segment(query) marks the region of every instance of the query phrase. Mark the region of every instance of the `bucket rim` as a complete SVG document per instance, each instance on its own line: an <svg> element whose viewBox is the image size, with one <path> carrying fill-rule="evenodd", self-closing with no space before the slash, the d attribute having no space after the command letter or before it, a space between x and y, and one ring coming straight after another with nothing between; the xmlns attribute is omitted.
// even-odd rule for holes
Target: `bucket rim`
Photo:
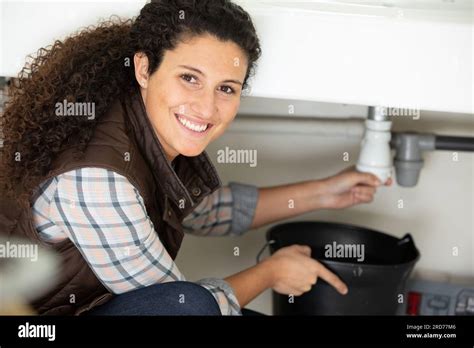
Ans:
<svg viewBox="0 0 474 348"><path fill-rule="evenodd" d="M364 230L373 233L386 237L396 240L400 240L400 239L388 233L377 230L363 226L358 225L350 223L345 223L329 221L321 221L305 220L300 221L295 221L287 222L275 225L269 228L266 233L266 238L268 242L270 239L270 234L274 231L278 229L286 226L304 224L312 224L327 225L331 225L335 227L339 226L345 228Z"/></svg>
<svg viewBox="0 0 474 348"><path fill-rule="evenodd" d="M277 229L292 225L307 224L331 225L335 227L340 226L340 227L368 231L366 232L374 233L381 236L398 241L402 240L408 237L415 251L416 257L410 260L405 262L386 265L383 265L371 263L362 263L358 264L357 262L351 263L343 262L334 260L330 260L318 258L313 259L328 265L332 265L344 268L348 268L352 269L358 266L366 268L385 268L402 267L417 263L421 257L421 255L410 233L406 233L403 237L399 238L384 232L358 225L347 223L328 221L323 221L303 220L301 221L291 221L275 225L269 228L266 233L266 240L267 242L271 240L271 235Z"/></svg>

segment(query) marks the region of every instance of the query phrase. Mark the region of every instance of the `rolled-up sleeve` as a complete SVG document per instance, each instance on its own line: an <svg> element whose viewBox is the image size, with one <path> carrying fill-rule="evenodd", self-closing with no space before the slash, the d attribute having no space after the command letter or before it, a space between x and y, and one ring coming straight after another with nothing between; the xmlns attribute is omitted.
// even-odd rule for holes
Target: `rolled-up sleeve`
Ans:
<svg viewBox="0 0 474 348"><path fill-rule="evenodd" d="M224 236L231 235L236 236L241 235L250 230L254 217L258 199L258 188L255 186L241 183L231 182L228 186L224 186L207 197L184 219L183 223L184 231L190 234L202 236Z"/></svg>
<svg viewBox="0 0 474 348"><path fill-rule="evenodd" d="M231 233L237 235L243 234L250 229L254 217L258 199L258 189L256 186L240 183L232 182L229 184L232 194L232 224Z"/></svg>
<svg viewBox="0 0 474 348"><path fill-rule="evenodd" d="M215 278L205 278L196 282L211 292L218 303L221 311L221 315L241 315L241 309L237 299L233 290L229 284L225 281L221 279Z"/></svg>

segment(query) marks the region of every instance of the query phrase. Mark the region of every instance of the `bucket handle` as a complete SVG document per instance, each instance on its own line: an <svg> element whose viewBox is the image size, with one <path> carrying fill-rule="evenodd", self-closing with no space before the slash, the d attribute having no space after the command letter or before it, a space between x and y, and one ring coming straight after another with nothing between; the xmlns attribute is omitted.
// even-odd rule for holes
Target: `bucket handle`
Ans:
<svg viewBox="0 0 474 348"><path fill-rule="evenodd" d="M408 243L413 244L413 239L411 235L412 234L406 233L397 243L397 245L400 246Z"/></svg>
<svg viewBox="0 0 474 348"><path fill-rule="evenodd" d="M261 259L260 261L261 256L265 250L268 246L275 243L277 241L273 240L268 240L262 248L261 248L256 257L256 262L257 264L260 263Z"/></svg>

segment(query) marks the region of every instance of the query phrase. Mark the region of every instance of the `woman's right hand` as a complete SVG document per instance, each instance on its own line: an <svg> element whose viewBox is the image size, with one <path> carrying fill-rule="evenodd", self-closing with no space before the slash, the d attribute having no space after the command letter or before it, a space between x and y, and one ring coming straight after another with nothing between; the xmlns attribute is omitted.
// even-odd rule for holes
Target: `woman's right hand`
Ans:
<svg viewBox="0 0 474 348"><path fill-rule="evenodd" d="M319 277L331 285L340 293L344 295L348 292L347 286L342 281L339 277L330 271L319 262L311 258L311 248L308 246L295 244L278 250L269 258L262 262L266 262L272 274L272 287L274 291L281 294L298 296L310 290L316 283Z"/></svg>

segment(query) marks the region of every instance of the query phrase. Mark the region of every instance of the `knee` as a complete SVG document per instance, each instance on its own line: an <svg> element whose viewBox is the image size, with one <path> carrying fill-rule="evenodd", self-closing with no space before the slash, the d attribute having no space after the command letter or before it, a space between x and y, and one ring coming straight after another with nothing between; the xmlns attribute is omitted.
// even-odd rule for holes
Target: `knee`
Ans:
<svg viewBox="0 0 474 348"><path fill-rule="evenodd" d="M108 303L101 306L89 314L93 315L217 315L221 315L219 305L211 293L203 287L195 283L183 281L169 282L156 284L125 293L117 296Z"/></svg>
<svg viewBox="0 0 474 348"><path fill-rule="evenodd" d="M221 315L220 309L218 304L211 292L198 284L185 281L176 281L159 285L166 285L169 289L166 302L170 305L170 310L176 315Z"/></svg>

